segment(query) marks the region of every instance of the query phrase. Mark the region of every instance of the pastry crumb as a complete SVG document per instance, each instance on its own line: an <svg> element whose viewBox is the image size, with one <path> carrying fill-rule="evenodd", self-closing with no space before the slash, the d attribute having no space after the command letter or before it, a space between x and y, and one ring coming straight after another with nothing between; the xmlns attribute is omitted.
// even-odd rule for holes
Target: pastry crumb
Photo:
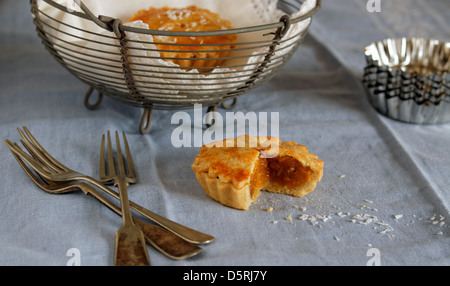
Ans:
<svg viewBox="0 0 450 286"><path fill-rule="evenodd" d="M394 216L395 220L397 220L403 218L403 214L398 214L400 215L396 215Z"/></svg>
<svg viewBox="0 0 450 286"><path fill-rule="evenodd" d="M273 207L270 207L266 209L266 212L272 212L273 211Z"/></svg>
<svg viewBox="0 0 450 286"><path fill-rule="evenodd" d="M290 216L285 217L285 220L290 221L292 221L292 215L288 215Z"/></svg>

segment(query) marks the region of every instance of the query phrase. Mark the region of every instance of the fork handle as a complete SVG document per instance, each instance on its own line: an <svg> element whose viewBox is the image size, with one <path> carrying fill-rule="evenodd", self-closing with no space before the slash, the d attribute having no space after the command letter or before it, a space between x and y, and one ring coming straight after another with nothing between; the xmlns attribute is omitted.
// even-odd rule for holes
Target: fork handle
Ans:
<svg viewBox="0 0 450 286"><path fill-rule="evenodd" d="M168 257L175 260L180 260L194 256L203 251L203 249L182 239L177 235L159 226L149 224L133 217L133 221L141 228L144 233L146 241L152 246ZM86 184L85 188L80 188L83 193L93 198L121 217L122 216L122 212L119 206L113 203L90 185Z"/></svg>
<svg viewBox="0 0 450 286"><path fill-rule="evenodd" d="M130 201L130 206L139 213L144 216L182 238L187 241L194 244L207 244L213 241L215 237L192 229L185 226L177 223L159 215L150 211L149 210Z"/></svg>
<svg viewBox="0 0 450 286"><path fill-rule="evenodd" d="M169 231L177 235L187 241L194 244L207 244L213 241L215 237L195 230L185 226L177 223L159 215L137 204L130 200L129 203L130 207L139 213L152 221L157 224L165 228ZM100 189L104 191L113 197L120 200L120 196L117 192L106 186L97 180L91 177L80 177L79 180L87 181L93 184Z"/></svg>
<svg viewBox="0 0 450 286"><path fill-rule="evenodd" d="M128 184L125 179L126 178L120 177L115 181L115 186L119 189L119 193L121 208L122 210L123 226L135 225L134 224L132 217L130 208L130 204L127 190Z"/></svg>

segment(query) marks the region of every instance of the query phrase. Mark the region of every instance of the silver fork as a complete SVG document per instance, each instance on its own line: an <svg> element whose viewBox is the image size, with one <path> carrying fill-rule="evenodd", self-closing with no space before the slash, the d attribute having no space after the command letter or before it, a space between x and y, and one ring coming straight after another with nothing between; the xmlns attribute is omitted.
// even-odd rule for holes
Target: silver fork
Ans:
<svg viewBox="0 0 450 286"><path fill-rule="evenodd" d="M172 259L176 260L180 260L192 257L202 252L203 249L182 239L178 236L158 226L146 223L134 217L133 218L134 222L139 225L144 233L145 238L148 243L163 254ZM91 185L83 182L53 182L37 176L34 173L18 155L12 153L19 164L25 172L36 185L44 191L51 194L63 194L75 191L82 191L85 195L89 195L104 205L118 215L122 216L121 209L100 193ZM29 150L32 155L33 153Z"/></svg>
<svg viewBox="0 0 450 286"><path fill-rule="evenodd" d="M43 148L26 127L23 127L24 131L17 129L23 140L21 140L22 144L34 152L39 159L34 158L22 150L7 139L4 142L13 153L19 156L33 168L39 175L48 180L57 182L78 181L83 181L92 184L118 200L119 194L92 177L84 175L65 166L54 158ZM212 236L192 229L163 217L131 201L130 206L139 213L152 221L191 243L198 244L206 244L212 242L215 238Z"/></svg>
<svg viewBox="0 0 450 286"><path fill-rule="evenodd" d="M105 135L102 136L102 140L100 162L100 177L103 182L113 183L119 190L123 221L122 225L115 235L115 253L114 260L116 266L149 266L150 262L144 236L141 228L133 222L133 220L129 204L127 189L130 183L136 182L136 176L132 159L126 137L124 132L123 134L124 146L126 155L126 159L123 158L118 132L116 132L116 148L117 156L116 161L118 165L118 173L115 169L114 158L112 151L111 140L109 130L108 132L108 175L105 171L105 160L104 155ZM127 163L127 171L125 168L125 160Z"/></svg>

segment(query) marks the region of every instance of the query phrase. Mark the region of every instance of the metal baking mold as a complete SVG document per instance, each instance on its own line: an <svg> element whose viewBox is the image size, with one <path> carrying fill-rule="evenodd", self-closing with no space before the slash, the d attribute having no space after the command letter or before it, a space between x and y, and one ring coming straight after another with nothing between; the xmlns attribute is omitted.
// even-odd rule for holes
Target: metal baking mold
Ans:
<svg viewBox="0 0 450 286"><path fill-rule="evenodd" d="M418 38L401 38L397 39L388 39L373 43L365 49L365 54L367 65L364 70L363 83L366 89L370 103L380 113L389 117L403 122L419 124L437 124L450 122L450 43Z"/></svg>

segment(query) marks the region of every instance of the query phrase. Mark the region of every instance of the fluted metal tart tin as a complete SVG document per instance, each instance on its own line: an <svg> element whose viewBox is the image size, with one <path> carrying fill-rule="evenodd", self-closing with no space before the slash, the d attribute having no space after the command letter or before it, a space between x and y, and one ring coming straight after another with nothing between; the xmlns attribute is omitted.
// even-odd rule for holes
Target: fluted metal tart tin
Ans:
<svg viewBox="0 0 450 286"><path fill-rule="evenodd" d="M378 112L390 118L404 122L416 124L441 124L450 122L450 42L443 42L418 38L400 38L396 39L388 39L373 43L364 49L367 65L364 70L363 83L367 91L369 101Z"/></svg>

